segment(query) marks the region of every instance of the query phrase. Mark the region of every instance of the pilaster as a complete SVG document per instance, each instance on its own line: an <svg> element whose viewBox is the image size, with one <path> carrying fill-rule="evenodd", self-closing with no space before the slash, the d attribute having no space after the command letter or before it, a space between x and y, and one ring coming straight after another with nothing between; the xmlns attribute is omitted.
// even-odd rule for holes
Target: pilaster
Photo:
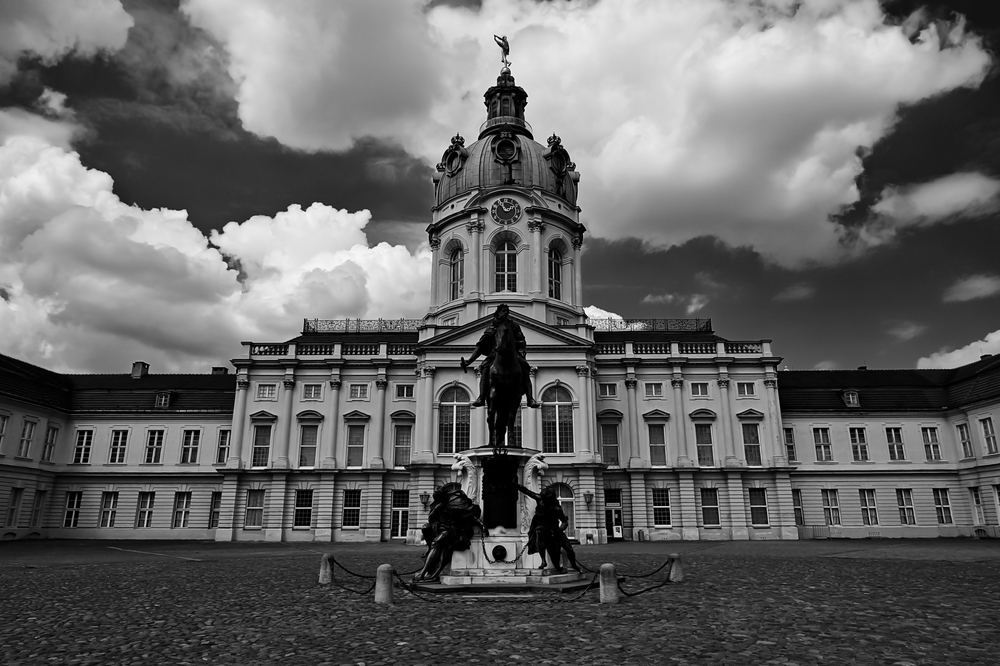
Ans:
<svg viewBox="0 0 1000 666"><path fill-rule="evenodd" d="M246 376L240 376L236 383L237 389L234 407L234 412L231 439L231 453L226 465L227 469L239 469L245 466L243 461L248 461L247 467L250 459L252 443L245 435L246 408L250 383Z"/></svg>
<svg viewBox="0 0 1000 666"><path fill-rule="evenodd" d="M281 417L277 424L276 456L273 465L277 469L289 469L289 453L292 422L292 404L294 395L295 381L290 368L282 382L281 405Z"/></svg>
<svg viewBox="0 0 1000 666"><path fill-rule="evenodd" d="M386 390L388 383L383 370L375 381L376 389L376 395L373 418L371 429L371 450L373 454L370 463L370 468L381 469L385 468L385 436L384 438Z"/></svg>
<svg viewBox="0 0 1000 666"><path fill-rule="evenodd" d="M342 386L342 382L338 375L333 375L329 381L330 393L330 403L327 409L328 422L323 430L323 438L321 444L320 458L322 469L331 469L336 468L336 448L337 436L340 428L339 417L340 391Z"/></svg>
<svg viewBox="0 0 1000 666"><path fill-rule="evenodd" d="M744 498L742 475L741 471L728 471L726 475L727 493L731 525L732 540L749 540L749 534L747 523L747 502Z"/></svg>
<svg viewBox="0 0 1000 666"><path fill-rule="evenodd" d="M643 467L643 461L641 456L639 442L640 442L638 420L638 413L636 392L637 384L637 380L634 374L630 372L625 381L627 401L627 420L629 451L629 457L627 465L630 468L638 468Z"/></svg>

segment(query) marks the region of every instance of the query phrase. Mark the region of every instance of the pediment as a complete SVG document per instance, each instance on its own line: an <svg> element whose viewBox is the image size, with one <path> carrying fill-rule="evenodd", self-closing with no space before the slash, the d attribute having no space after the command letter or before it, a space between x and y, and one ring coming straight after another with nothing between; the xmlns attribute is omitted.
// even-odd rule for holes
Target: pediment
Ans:
<svg viewBox="0 0 1000 666"><path fill-rule="evenodd" d="M277 421L277 416L271 413L264 410L260 410L251 414L249 418L253 421Z"/></svg>
<svg viewBox="0 0 1000 666"><path fill-rule="evenodd" d="M655 409L642 414L643 419L648 420L669 420L671 414L659 409Z"/></svg>
<svg viewBox="0 0 1000 666"><path fill-rule="evenodd" d="M698 409L690 413L689 417L694 420L714 420L718 417L715 412L709 409L701 408L703 409Z"/></svg>
<svg viewBox="0 0 1000 666"><path fill-rule="evenodd" d="M589 347L593 344L585 339L512 311L510 317L520 326L529 347ZM474 347L483 333L492 324L492 313L477 320L444 332L419 344L420 349L425 350L436 347Z"/></svg>
<svg viewBox="0 0 1000 666"><path fill-rule="evenodd" d="M389 415L392 420L415 420L415 415L412 411L404 410L396 410Z"/></svg>
<svg viewBox="0 0 1000 666"><path fill-rule="evenodd" d="M296 416L298 420L323 420L324 418L323 414L315 410L304 410L299 412Z"/></svg>
<svg viewBox="0 0 1000 666"><path fill-rule="evenodd" d="M354 420L356 421L361 420L370 420L370 415L366 413L362 412L358 410L354 410L343 415L343 420Z"/></svg>
<svg viewBox="0 0 1000 666"><path fill-rule="evenodd" d="M601 411L597 415L597 419L613 419L620 420L623 418L623 414L621 411L614 409L606 409Z"/></svg>
<svg viewBox="0 0 1000 666"><path fill-rule="evenodd" d="M748 409L744 411L737 414L737 418L743 420L763 420L764 414L758 410L752 409Z"/></svg>

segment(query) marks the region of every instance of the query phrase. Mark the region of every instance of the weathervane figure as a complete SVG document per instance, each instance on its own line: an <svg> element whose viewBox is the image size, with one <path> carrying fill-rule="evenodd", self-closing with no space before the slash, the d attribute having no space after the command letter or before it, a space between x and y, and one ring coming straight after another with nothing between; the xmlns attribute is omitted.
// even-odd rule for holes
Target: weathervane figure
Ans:
<svg viewBox="0 0 1000 666"><path fill-rule="evenodd" d="M510 64L508 57L510 50L509 44L506 36L500 36L494 35L494 38L497 44L502 50L502 62L504 66L509 68Z"/></svg>

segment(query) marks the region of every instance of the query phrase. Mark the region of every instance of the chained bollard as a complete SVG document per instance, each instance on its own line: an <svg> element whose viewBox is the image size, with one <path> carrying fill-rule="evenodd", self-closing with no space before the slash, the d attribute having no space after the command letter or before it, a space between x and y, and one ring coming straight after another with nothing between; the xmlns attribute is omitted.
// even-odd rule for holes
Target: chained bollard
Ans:
<svg viewBox="0 0 1000 666"><path fill-rule="evenodd" d="M332 555L328 553L323 555L321 558L321 563L318 584L323 585L329 585L332 581L332 567L331 563Z"/></svg>
<svg viewBox="0 0 1000 666"><path fill-rule="evenodd" d="M670 582L679 582L683 581L684 577L683 569L680 556L678 553L672 553L668 556L672 559L667 578Z"/></svg>
<svg viewBox="0 0 1000 666"><path fill-rule="evenodd" d="M375 603L393 605L393 586L394 570L392 564L382 564L377 569L375 589Z"/></svg>
<svg viewBox="0 0 1000 666"><path fill-rule="evenodd" d="M618 583L614 565L607 562L600 567L600 603L619 603Z"/></svg>

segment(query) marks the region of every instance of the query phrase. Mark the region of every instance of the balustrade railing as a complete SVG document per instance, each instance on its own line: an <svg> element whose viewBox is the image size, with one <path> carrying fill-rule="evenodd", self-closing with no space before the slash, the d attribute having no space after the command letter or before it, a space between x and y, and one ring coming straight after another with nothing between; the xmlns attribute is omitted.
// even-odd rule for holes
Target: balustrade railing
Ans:
<svg viewBox="0 0 1000 666"><path fill-rule="evenodd" d="M372 320L356 319L303 319L303 333L361 333L372 332L376 333L385 332L416 332L423 320L417 319L376 319Z"/></svg>
<svg viewBox="0 0 1000 666"><path fill-rule="evenodd" d="M250 349L250 355L256 355L265 356L269 355L276 356L286 355L288 352L288 344L253 344Z"/></svg>
<svg viewBox="0 0 1000 666"><path fill-rule="evenodd" d="M415 352L415 344L399 343L393 343L388 345L387 351L388 355L413 355Z"/></svg>
<svg viewBox="0 0 1000 666"><path fill-rule="evenodd" d="M625 343L603 343L596 345L596 354L625 354Z"/></svg>
<svg viewBox="0 0 1000 666"><path fill-rule="evenodd" d="M342 355L378 355L380 348L380 343L346 343L342 345Z"/></svg>
<svg viewBox="0 0 1000 666"><path fill-rule="evenodd" d="M652 318L630 319L604 318L587 318L587 324L596 330L603 331L679 331L712 332L712 326L711 319L666 319Z"/></svg>
<svg viewBox="0 0 1000 666"><path fill-rule="evenodd" d="M644 343L637 342L633 344L633 351L637 354L671 354L671 344L668 342Z"/></svg>
<svg viewBox="0 0 1000 666"><path fill-rule="evenodd" d="M763 352L763 347L762 343L756 342L725 342L725 350L727 354L759 354Z"/></svg>
<svg viewBox="0 0 1000 666"><path fill-rule="evenodd" d="M715 354L717 350L716 343L698 342L683 342L679 344L679 353L687 355L694 354Z"/></svg>
<svg viewBox="0 0 1000 666"><path fill-rule="evenodd" d="M333 355L335 352L335 344L298 344L296 350L298 355Z"/></svg>

